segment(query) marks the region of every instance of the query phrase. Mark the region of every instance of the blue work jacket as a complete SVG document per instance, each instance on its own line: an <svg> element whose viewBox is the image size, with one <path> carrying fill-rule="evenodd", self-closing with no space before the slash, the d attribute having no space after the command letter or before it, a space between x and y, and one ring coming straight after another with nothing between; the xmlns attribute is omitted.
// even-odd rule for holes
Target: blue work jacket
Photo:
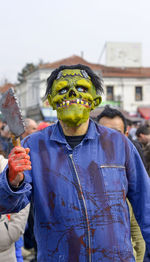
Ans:
<svg viewBox="0 0 150 262"><path fill-rule="evenodd" d="M22 208L30 201L32 196L34 205L35 223L35 233L38 249L38 261L41 262L97 262L101 261L106 262L113 261L131 262L135 261L132 249L130 233L130 223L129 212L126 200L126 195L131 203L136 217L148 246L150 247L150 181L137 150L129 140L123 135L116 131L96 124L90 120L88 131L81 143L73 149L70 147L66 140L59 122L29 136L23 140L22 145L30 148L30 154L32 165L32 171L25 171L25 178L23 184L16 190L12 190L9 186L7 179L7 167L0 177L0 213L7 213L19 211Z"/></svg>

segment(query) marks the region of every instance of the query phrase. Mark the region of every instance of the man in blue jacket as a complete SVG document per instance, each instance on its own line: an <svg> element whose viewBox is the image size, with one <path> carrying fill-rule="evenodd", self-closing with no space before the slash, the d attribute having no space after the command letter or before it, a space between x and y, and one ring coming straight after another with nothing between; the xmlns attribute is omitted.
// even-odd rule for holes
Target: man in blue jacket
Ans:
<svg viewBox="0 0 150 262"><path fill-rule="evenodd" d="M150 181L142 162L136 149L128 139L120 133L103 126L99 126L89 119L90 111L100 104L101 100L102 86L101 79L92 72L90 68L82 65L63 66L53 71L47 82L46 96L50 104L57 113L59 121L55 124L48 127L25 138L22 143L22 147L15 147L9 156L9 162L7 167L0 177L0 213L7 213L19 211L32 199L34 204L35 228L35 233L38 249L38 262L51 261L79 262L118 261L131 262L135 261L131 244L129 211L126 200L126 195L131 203L145 240L150 249Z"/></svg>

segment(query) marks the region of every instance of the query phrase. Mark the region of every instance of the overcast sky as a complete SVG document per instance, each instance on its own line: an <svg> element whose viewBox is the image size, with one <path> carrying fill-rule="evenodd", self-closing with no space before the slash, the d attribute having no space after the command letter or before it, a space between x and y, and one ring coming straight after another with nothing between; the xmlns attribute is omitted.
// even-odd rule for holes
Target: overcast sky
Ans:
<svg viewBox="0 0 150 262"><path fill-rule="evenodd" d="M90 62L97 63L105 43L109 41L116 42L137 42L142 44L142 66L150 66L150 0L62 0L0 0L0 84L5 78L12 82L17 82L17 73L20 72L26 63L33 63L37 64L41 59L45 62L52 62L74 55L81 55L82 51L84 54L84 58ZM104 57L100 63L104 62Z"/></svg>

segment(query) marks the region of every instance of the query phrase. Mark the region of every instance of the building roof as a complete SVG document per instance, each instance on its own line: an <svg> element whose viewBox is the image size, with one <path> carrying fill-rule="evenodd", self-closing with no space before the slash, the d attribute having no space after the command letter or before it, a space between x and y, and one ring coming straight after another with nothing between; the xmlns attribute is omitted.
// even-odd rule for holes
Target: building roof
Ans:
<svg viewBox="0 0 150 262"><path fill-rule="evenodd" d="M4 93L5 92L10 88L16 86L14 84L10 83L5 83L4 85L0 86L0 93Z"/></svg>
<svg viewBox="0 0 150 262"><path fill-rule="evenodd" d="M74 55L67 58L63 59L62 59L52 63L50 63L39 65L39 68L48 68L53 69L57 68L62 65L68 65L83 64L90 67L94 70L100 70L102 66L101 66L98 64L91 63L87 61L81 57L79 56Z"/></svg>
<svg viewBox="0 0 150 262"><path fill-rule="evenodd" d="M102 72L103 77L118 77L135 78L149 78L150 76L150 67L143 67L129 68L125 67L127 68L121 68L109 67L105 67Z"/></svg>
<svg viewBox="0 0 150 262"><path fill-rule="evenodd" d="M118 77L135 78L133 77L140 78L149 78L150 76L150 67L128 67L124 68L120 67L111 67L99 64L91 63L79 56L74 55L67 58L62 59L52 63L43 64L39 65L39 69L43 68L44 69L53 69L57 68L62 65L66 65L83 64L90 67L93 71L100 71L103 77Z"/></svg>

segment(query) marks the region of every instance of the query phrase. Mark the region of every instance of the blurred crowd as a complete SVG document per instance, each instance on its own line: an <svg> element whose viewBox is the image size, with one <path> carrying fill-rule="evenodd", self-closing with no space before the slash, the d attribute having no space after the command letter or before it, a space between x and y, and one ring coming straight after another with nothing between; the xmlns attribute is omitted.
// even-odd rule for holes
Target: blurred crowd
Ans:
<svg viewBox="0 0 150 262"><path fill-rule="evenodd" d="M145 166L147 171L150 177L150 120L145 120L144 123L140 124L141 123L133 124L128 125L129 134L129 138L134 142L132 143L137 142L139 144L142 150L142 155Z"/></svg>

